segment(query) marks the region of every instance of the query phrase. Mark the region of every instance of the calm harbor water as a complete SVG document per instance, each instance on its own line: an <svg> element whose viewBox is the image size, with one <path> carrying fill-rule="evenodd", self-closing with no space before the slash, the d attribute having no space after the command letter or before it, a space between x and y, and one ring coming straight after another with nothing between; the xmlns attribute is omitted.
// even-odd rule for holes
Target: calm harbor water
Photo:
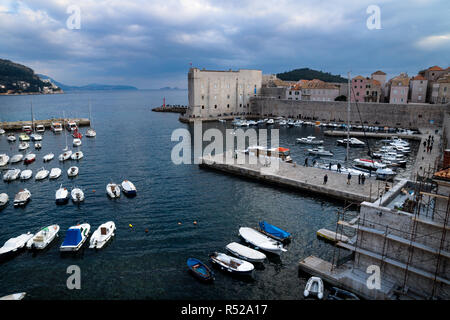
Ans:
<svg viewBox="0 0 450 320"><path fill-rule="evenodd" d="M35 174L37 169L59 167L64 170L62 176L57 180L0 182L0 193L7 192L10 198L10 204L0 212L0 245L10 238L29 231L35 233L41 227L57 223L61 228L59 239L44 252L36 254L25 251L10 260L0 263L0 296L16 292L27 291L29 299L302 299L306 278L298 275L298 260L312 254L331 261L333 254L332 247L316 238L316 231L322 227L334 229L337 211L344 204L312 195L305 195L210 171L200 169L197 165L174 165L171 161L171 150L176 143L171 141L171 133L178 128L188 128L187 124L179 123L177 114L151 112L152 107L160 105L164 96L169 104L187 104L187 91L115 91L111 92L91 92L56 95L0 97L0 121L31 120L30 102L32 98L35 119L43 119L62 116L64 110L66 117L89 117L89 99L92 105L93 126L98 133L95 139L83 138L81 149L85 156L78 164L80 172L76 178L68 179L66 171L74 162L59 163L57 157L65 146L64 134L55 135L49 129L45 132L41 150L34 150L32 143L30 148L37 156L36 162L28 166ZM254 279L236 278L216 270L216 281L209 286L195 280L186 270L186 258L195 257L209 263L208 254L213 251L225 252L226 243L239 240L238 232L239 226L255 227L262 218L293 233L293 241L281 258L272 258L256 270ZM77 254L61 256L58 250L68 227L83 222L90 223L93 232L100 224L113 219L117 227L116 235L113 241L100 252L86 248ZM303 164L307 146L294 143L296 138L312 134L325 140L324 148L334 150L337 159L345 159L345 148L336 146L336 138L323 137L323 129L312 127L280 128L280 145L290 148L294 161ZM137 197L111 200L106 196L105 187L111 181L118 183L125 179L133 181L139 191ZM83 204L55 205L55 193L61 184L70 189L76 185L85 191L86 198ZM76 264L81 268L81 290L67 290L67 266ZM13 208L12 201L18 190L25 187L31 191L33 200L24 208ZM18 141L10 145L5 135L0 137L0 153L7 153L10 157L18 153ZM213 127L223 130L231 124L209 123L204 125L205 129ZM42 156L52 151L56 157L49 163L42 163ZM351 150L351 158L363 155L365 150ZM24 164L14 166L24 170Z"/></svg>

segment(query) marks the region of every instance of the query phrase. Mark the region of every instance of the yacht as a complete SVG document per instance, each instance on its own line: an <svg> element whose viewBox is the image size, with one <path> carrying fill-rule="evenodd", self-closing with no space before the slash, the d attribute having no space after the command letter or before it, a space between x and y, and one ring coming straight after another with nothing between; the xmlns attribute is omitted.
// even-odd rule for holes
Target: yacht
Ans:
<svg viewBox="0 0 450 320"><path fill-rule="evenodd" d="M39 125L36 125L36 132L45 132L45 126L41 124L37 124Z"/></svg>
<svg viewBox="0 0 450 320"><path fill-rule="evenodd" d="M346 146L348 141L349 146L352 147L364 147L365 145L365 143L364 142L360 140L355 138L349 138L351 139L344 138L346 139L341 139L337 140L337 144L340 145Z"/></svg>
<svg viewBox="0 0 450 320"><path fill-rule="evenodd" d="M316 137L312 136L308 136L308 137L297 138L296 141L298 143L308 144L312 145L316 145L323 144L323 140L316 140Z"/></svg>

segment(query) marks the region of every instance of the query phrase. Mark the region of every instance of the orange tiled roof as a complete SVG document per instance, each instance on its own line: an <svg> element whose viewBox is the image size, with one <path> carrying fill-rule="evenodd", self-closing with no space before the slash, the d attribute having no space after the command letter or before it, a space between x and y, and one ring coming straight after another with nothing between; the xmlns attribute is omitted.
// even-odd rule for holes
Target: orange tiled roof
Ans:
<svg viewBox="0 0 450 320"><path fill-rule="evenodd" d="M427 80L421 75L417 75L415 76L410 80Z"/></svg>
<svg viewBox="0 0 450 320"><path fill-rule="evenodd" d="M386 75L386 73L385 73L380 70L377 71L371 74L374 75Z"/></svg>
<svg viewBox="0 0 450 320"><path fill-rule="evenodd" d="M381 84L378 80L372 79L371 80L373 84L373 85L377 86L381 86Z"/></svg>
<svg viewBox="0 0 450 320"><path fill-rule="evenodd" d="M434 71L442 71L443 69L436 65L436 66L431 67L427 70Z"/></svg>
<svg viewBox="0 0 450 320"><path fill-rule="evenodd" d="M315 79L311 80L304 80L299 83L298 82L296 86L297 88L310 89L338 89L338 87L332 84L322 81L318 79Z"/></svg>
<svg viewBox="0 0 450 320"><path fill-rule="evenodd" d="M448 168L434 173L434 178L449 180L450 180L450 168Z"/></svg>
<svg viewBox="0 0 450 320"><path fill-rule="evenodd" d="M400 82L402 86L409 86L409 79L406 75L402 75L402 74L398 76L393 78L390 80L391 84L391 85L398 86L398 82Z"/></svg>
<svg viewBox="0 0 450 320"><path fill-rule="evenodd" d="M360 80L360 79L364 80L365 78L360 75L359 75L355 77L351 80L356 80L354 79Z"/></svg>

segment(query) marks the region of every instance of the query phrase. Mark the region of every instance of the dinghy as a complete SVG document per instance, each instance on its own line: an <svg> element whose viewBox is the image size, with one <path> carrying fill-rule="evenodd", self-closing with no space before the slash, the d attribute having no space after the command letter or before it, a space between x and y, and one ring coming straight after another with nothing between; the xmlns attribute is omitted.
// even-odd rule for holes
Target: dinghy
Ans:
<svg viewBox="0 0 450 320"><path fill-rule="evenodd" d="M73 226L68 229L64 241L60 247L60 251L78 251L82 246L88 237L90 230L90 225L86 223L74 226Z"/></svg>
<svg viewBox="0 0 450 320"><path fill-rule="evenodd" d="M216 264L218 266L222 269L232 273L241 274L247 274L251 273L254 269L254 265L252 263L233 257L227 255L223 253L213 252L215 253L210 254L210 258L212 263Z"/></svg>
<svg viewBox="0 0 450 320"><path fill-rule="evenodd" d="M286 242L290 241L291 237L290 233L280 228L270 224L265 221L260 221L259 224L260 232L278 241L282 242Z"/></svg>
<svg viewBox="0 0 450 320"><path fill-rule="evenodd" d="M19 292L21 293L16 293L8 295L1 297L0 296L0 300L22 300L26 296L26 292Z"/></svg>
<svg viewBox="0 0 450 320"><path fill-rule="evenodd" d="M84 201L85 196L84 195L83 191L79 188L75 188L71 191L71 195L73 202L80 202Z"/></svg>
<svg viewBox="0 0 450 320"><path fill-rule="evenodd" d="M15 207L22 206L26 205L29 200L30 200L31 196L31 194L29 190L27 189L21 189L15 196L14 201L14 205Z"/></svg>
<svg viewBox="0 0 450 320"><path fill-rule="evenodd" d="M60 168L52 168L50 172L49 178L52 179L56 179L60 176L62 172Z"/></svg>
<svg viewBox="0 0 450 320"><path fill-rule="evenodd" d="M29 143L27 142L21 142L19 145L19 151L22 151L28 148L29 148Z"/></svg>
<svg viewBox="0 0 450 320"><path fill-rule="evenodd" d="M10 159L10 157L8 155L4 154L0 154L0 166L6 166L8 163Z"/></svg>
<svg viewBox="0 0 450 320"><path fill-rule="evenodd" d="M256 250L252 249L248 247L235 242L234 242L227 244L226 248L229 252L238 257L245 260L253 262L262 262L266 259L266 255Z"/></svg>
<svg viewBox="0 0 450 320"><path fill-rule="evenodd" d="M24 154L17 154L13 156L10 161L12 163L17 163L22 161L24 156L22 155Z"/></svg>
<svg viewBox="0 0 450 320"><path fill-rule="evenodd" d="M69 159L70 158L72 154L72 150L68 150L63 153L59 155L58 159L60 160L58 161L65 161Z"/></svg>
<svg viewBox="0 0 450 320"><path fill-rule="evenodd" d="M262 250L280 255L283 252L288 251L282 247L284 246L279 242L251 228L245 227L240 227L239 232L240 236L245 240L256 247Z"/></svg>
<svg viewBox="0 0 450 320"><path fill-rule="evenodd" d="M113 183L111 183L106 186L106 191L109 197L114 198L119 198L120 196L120 188L117 184Z"/></svg>
<svg viewBox="0 0 450 320"><path fill-rule="evenodd" d="M16 180L18 178L21 171L20 169L11 169L7 171L6 172L3 176L3 180L6 182L8 182Z"/></svg>
<svg viewBox="0 0 450 320"><path fill-rule="evenodd" d="M22 141L30 141L30 137L25 133L21 133L19 136L19 140Z"/></svg>
<svg viewBox="0 0 450 320"><path fill-rule="evenodd" d="M45 162L49 162L50 161L54 158L54 154L52 153L50 153L48 154L43 157L43 161Z"/></svg>
<svg viewBox="0 0 450 320"><path fill-rule="evenodd" d="M73 140L73 146L76 147L77 147L81 146L82 142L81 139L77 138L76 138L74 139Z"/></svg>
<svg viewBox="0 0 450 320"><path fill-rule="evenodd" d="M97 230L93 233L90 239L90 244L89 248L101 249L114 235L114 232L116 229L115 223L113 221L109 221L99 226Z"/></svg>
<svg viewBox="0 0 450 320"><path fill-rule="evenodd" d="M26 247L29 249L34 249L41 250L46 248L58 235L58 233L60 229L59 225L55 224L44 228L42 229L37 233L27 242Z"/></svg>
<svg viewBox="0 0 450 320"><path fill-rule="evenodd" d="M88 129L86 133L86 137L95 137L96 135L96 131L94 129L90 128L91 129Z"/></svg>
<svg viewBox="0 0 450 320"><path fill-rule="evenodd" d="M34 235L29 232L27 234L23 234L17 237L9 239L0 249L0 257L5 257L16 252L20 249L24 247L29 239L33 237L33 236Z"/></svg>
<svg viewBox="0 0 450 320"><path fill-rule="evenodd" d="M215 279L214 276L215 276L213 271L206 265L199 260L195 258L188 258L187 261L187 266L189 270L194 276L203 281L211 281Z"/></svg>
<svg viewBox="0 0 450 320"><path fill-rule="evenodd" d="M6 206L6 204L7 204L9 200L9 196L5 193L0 193L0 208Z"/></svg>
<svg viewBox="0 0 450 320"><path fill-rule="evenodd" d="M42 144L40 142L36 142L34 145L35 149L39 149L38 150L42 148Z"/></svg>
<svg viewBox="0 0 450 320"><path fill-rule="evenodd" d="M31 153L29 154L27 154L24 158L24 164L29 164L35 161L36 157L36 155Z"/></svg>
<svg viewBox="0 0 450 320"><path fill-rule="evenodd" d="M33 174L32 170L28 169L27 170L23 170L20 175L20 179L23 180L27 180L31 178Z"/></svg>
<svg viewBox="0 0 450 320"><path fill-rule="evenodd" d="M330 292L327 298L329 300L360 300L356 295L350 292L336 287L332 287Z"/></svg>
<svg viewBox="0 0 450 320"><path fill-rule="evenodd" d="M136 196L137 192L136 188L132 182L128 180L124 180L121 185L123 190L124 194L128 196Z"/></svg>
<svg viewBox="0 0 450 320"><path fill-rule="evenodd" d="M322 279L318 277L311 277L308 281L305 287L304 293L304 297L315 296L319 299L323 299L323 292L324 288Z"/></svg>
<svg viewBox="0 0 450 320"><path fill-rule="evenodd" d="M68 169L67 173L69 177L74 177L78 175L79 169L78 167L74 166L73 166Z"/></svg>
<svg viewBox="0 0 450 320"><path fill-rule="evenodd" d="M11 134L8 134L8 136L7 140L10 142L15 142L16 140L16 138L14 134L13 133L9 133Z"/></svg>
<svg viewBox="0 0 450 320"><path fill-rule="evenodd" d="M49 171L43 168L41 168L36 174L35 179L38 180L42 180L48 177L49 173Z"/></svg>
<svg viewBox="0 0 450 320"><path fill-rule="evenodd" d="M71 159L74 160L79 160L83 158L84 156L83 152L82 151L78 151L76 152L71 155Z"/></svg>
<svg viewBox="0 0 450 320"><path fill-rule="evenodd" d="M67 188L64 187L63 188L61 184L60 187L56 192L55 197L56 204L65 204L67 203L69 198L69 194Z"/></svg>

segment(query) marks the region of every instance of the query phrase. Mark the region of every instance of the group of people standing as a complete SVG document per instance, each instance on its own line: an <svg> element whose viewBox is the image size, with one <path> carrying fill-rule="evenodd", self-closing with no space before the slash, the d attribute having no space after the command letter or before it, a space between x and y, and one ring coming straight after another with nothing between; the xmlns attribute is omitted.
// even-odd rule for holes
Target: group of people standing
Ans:
<svg viewBox="0 0 450 320"><path fill-rule="evenodd" d="M427 153L431 153L433 146L434 140L434 136L430 135L429 135L428 139L423 141L424 149L425 147ZM425 153L425 149L424 150Z"/></svg>

